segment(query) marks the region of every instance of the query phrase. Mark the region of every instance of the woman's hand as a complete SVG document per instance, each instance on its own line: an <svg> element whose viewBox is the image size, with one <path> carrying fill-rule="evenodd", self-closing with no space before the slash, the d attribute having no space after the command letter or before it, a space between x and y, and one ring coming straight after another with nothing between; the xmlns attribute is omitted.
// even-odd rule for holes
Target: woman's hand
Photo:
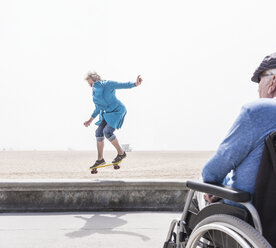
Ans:
<svg viewBox="0 0 276 248"><path fill-rule="evenodd" d="M140 75L138 75L135 85L136 86L137 86L141 85L142 81L143 81Z"/></svg>
<svg viewBox="0 0 276 248"><path fill-rule="evenodd" d="M89 120L84 122L84 126L86 127L90 126L90 125L92 122L94 118L92 116Z"/></svg>

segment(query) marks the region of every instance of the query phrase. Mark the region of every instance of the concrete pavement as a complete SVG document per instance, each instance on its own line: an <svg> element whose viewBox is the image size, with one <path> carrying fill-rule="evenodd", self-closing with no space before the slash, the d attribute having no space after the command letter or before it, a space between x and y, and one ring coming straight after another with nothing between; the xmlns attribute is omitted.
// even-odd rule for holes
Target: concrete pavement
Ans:
<svg viewBox="0 0 276 248"><path fill-rule="evenodd" d="M174 218L179 219L181 214L177 212L86 212L71 212L67 213L4 213L0 214L0 247L5 248L89 248L99 247L104 248L162 248L169 228L170 223Z"/></svg>

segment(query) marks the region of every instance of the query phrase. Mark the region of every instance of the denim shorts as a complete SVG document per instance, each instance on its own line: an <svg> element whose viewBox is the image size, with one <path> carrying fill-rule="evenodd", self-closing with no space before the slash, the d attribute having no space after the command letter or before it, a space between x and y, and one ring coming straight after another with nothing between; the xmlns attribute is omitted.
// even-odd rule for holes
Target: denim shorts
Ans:
<svg viewBox="0 0 276 248"><path fill-rule="evenodd" d="M111 143L116 137L114 134L115 129L108 125L106 121L104 120L103 120L96 130L95 134L96 136L97 141L103 141L105 136Z"/></svg>

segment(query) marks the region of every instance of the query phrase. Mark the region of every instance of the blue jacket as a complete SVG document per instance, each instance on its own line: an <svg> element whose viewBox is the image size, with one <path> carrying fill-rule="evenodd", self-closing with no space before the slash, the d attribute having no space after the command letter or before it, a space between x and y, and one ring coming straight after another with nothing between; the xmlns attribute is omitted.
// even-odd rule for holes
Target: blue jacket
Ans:
<svg viewBox="0 0 276 248"><path fill-rule="evenodd" d="M126 89L135 87L135 83L120 83L112 81L102 80L103 81L98 81L94 83L93 90L93 101L95 105L95 109L92 115L93 119L100 115L99 120L95 125L100 125L104 118L108 125L116 129L118 129L122 127L126 113L126 109L122 102L118 100L115 94L115 89Z"/></svg>
<svg viewBox="0 0 276 248"><path fill-rule="evenodd" d="M224 141L220 144L219 148L215 154L207 163L204 167L202 173L203 179L205 182L218 183L222 183L233 187L234 188L246 191L252 194L254 193L254 188L264 146L264 140L269 133L276 130L276 98L262 98L248 104L243 107L240 114L233 125ZM227 174L232 170L232 177L228 181Z"/></svg>

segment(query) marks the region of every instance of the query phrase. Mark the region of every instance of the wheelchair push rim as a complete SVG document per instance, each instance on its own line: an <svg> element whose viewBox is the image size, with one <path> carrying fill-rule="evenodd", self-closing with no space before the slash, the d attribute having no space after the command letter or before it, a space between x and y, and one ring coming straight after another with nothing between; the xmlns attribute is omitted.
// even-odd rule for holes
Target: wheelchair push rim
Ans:
<svg viewBox="0 0 276 248"><path fill-rule="evenodd" d="M199 223L194 229L192 233L189 237L186 248L209 247L217 247L224 248L228 247L245 248L272 248L262 235L255 229L247 223L233 216L227 215L214 215L205 219Z"/></svg>

